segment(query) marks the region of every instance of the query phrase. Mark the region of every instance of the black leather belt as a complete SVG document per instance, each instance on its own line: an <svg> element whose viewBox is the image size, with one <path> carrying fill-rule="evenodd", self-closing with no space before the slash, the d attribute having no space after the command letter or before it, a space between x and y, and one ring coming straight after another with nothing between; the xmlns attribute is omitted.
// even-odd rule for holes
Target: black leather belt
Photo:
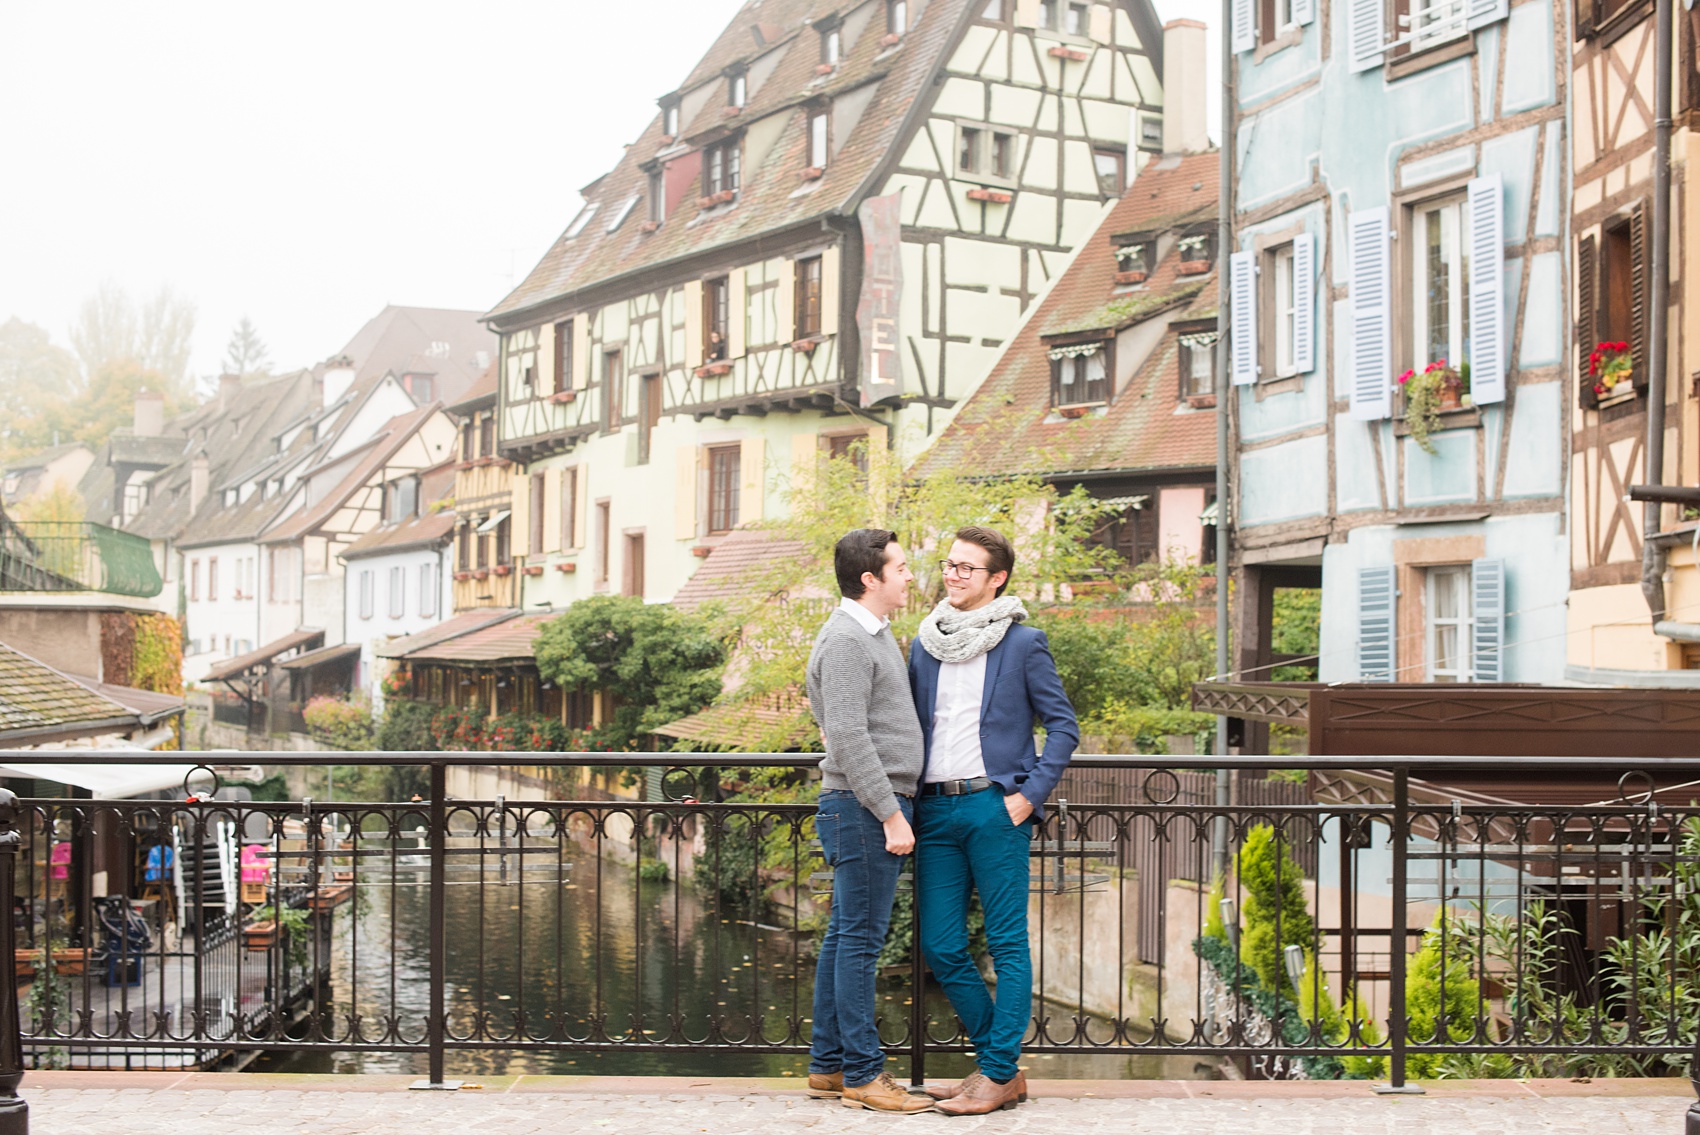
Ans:
<svg viewBox="0 0 1700 1135"><path fill-rule="evenodd" d="M924 783L920 789L923 795L963 795L977 793L992 787L993 783L989 778L983 777Z"/></svg>

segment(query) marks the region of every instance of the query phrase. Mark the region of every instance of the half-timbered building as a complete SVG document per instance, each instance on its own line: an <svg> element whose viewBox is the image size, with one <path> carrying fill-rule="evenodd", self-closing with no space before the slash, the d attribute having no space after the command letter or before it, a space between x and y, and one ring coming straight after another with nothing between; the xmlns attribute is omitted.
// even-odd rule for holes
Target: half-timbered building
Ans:
<svg viewBox="0 0 1700 1135"><path fill-rule="evenodd" d="M518 608L523 562L514 556L512 535L515 524L513 514L515 482L524 476L523 470L498 452L497 368L494 363L461 400L449 409L459 419L454 496L457 517L454 532L452 609L457 613L480 608ZM556 565L575 566L565 559Z"/></svg>
<svg viewBox="0 0 1700 1135"><path fill-rule="evenodd" d="M604 592L668 599L726 533L784 508L786 479L793 466L861 438L916 454L978 386L1006 339L1144 159L1162 148L1164 36L1148 0L765 0L745 5L614 170L585 189L585 205L529 276L486 317L501 337L500 452L526 468L513 490L513 554L543 571L525 578L525 606Z"/></svg>
<svg viewBox="0 0 1700 1135"><path fill-rule="evenodd" d="M1566 596L1564 491L1568 393L1566 295L1568 12L1557 0L1354 0L1339 5L1245 1L1233 7L1233 241L1230 255L1232 519L1234 530L1236 672L1245 680L1269 677L1271 602L1278 587L1322 587L1320 678L1326 681L1548 681L1562 679Z"/></svg>

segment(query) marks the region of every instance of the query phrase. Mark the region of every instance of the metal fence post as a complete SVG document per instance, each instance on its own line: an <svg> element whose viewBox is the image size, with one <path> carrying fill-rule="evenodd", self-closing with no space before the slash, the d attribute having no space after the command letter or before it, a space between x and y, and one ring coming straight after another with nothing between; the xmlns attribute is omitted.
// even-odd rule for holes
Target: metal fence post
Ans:
<svg viewBox="0 0 1700 1135"><path fill-rule="evenodd" d="M925 1082L926 1011L925 1004L925 973L921 942L920 909L916 860L912 853L910 860L912 908L911 917L912 946L911 953L911 975L912 995L910 1015L911 1085L919 1089Z"/></svg>
<svg viewBox="0 0 1700 1135"><path fill-rule="evenodd" d="M429 825L430 831L429 896L428 1047L428 1079L413 1082L410 1088L430 1090L457 1090L462 1082L445 1080L446 1006L446 854L448 837L446 814L446 765L439 760L429 764L430 776Z"/></svg>
<svg viewBox="0 0 1700 1135"><path fill-rule="evenodd" d="M1408 1016L1406 1001L1408 889L1408 855L1411 826L1409 809L1408 768L1400 766L1394 769L1392 815L1392 909L1390 934L1389 1031L1390 1035L1389 1084L1377 1086L1375 1090L1383 1094L1424 1094L1423 1088L1405 1083Z"/></svg>
<svg viewBox="0 0 1700 1135"><path fill-rule="evenodd" d="M17 797L11 792L0 788L0 959L5 959L4 974L0 978L0 1135L28 1135L28 1106L17 1091L23 1075L20 1014L15 965L11 963L16 947L14 904L16 859L22 837L19 831Z"/></svg>

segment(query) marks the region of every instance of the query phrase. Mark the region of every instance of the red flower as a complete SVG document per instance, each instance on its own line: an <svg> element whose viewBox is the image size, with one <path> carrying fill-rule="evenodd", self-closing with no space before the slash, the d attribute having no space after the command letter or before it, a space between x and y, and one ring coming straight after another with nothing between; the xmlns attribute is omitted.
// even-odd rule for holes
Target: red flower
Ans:
<svg viewBox="0 0 1700 1135"><path fill-rule="evenodd" d="M1414 370L1408 370L1396 378L1399 384L1406 384L1414 375Z"/></svg>
<svg viewBox="0 0 1700 1135"><path fill-rule="evenodd" d="M1598 395L1604 395L1607 391L1603 384L1596 383L1594 386L1594 392Z"/></svg>
<svg viewBox="0 0 1700 1135"><path fill-rule="evenodd" d="M1621 341L1616 344L1616 349L1621 352L1629 350L1629 344L1625 341Z"/></svg>

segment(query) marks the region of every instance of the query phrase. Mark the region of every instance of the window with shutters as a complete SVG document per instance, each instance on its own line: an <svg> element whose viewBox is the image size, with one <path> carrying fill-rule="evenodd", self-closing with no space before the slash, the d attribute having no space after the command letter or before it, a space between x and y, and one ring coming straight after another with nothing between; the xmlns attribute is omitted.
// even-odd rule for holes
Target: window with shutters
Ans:
<svg viewBox="0 0 1700 1135"><path fill-rule="evenodd" d="M624 380L623 351L616 349L604 353L604 429L611 432L618 428L624 416Z"/></svg>
<svg viewBox="0 0 1700 1135"><path fill-rule="evenodd" d="M1427 679L1436 682L1468 682L1473 680L1473 658L1474 654L1471 567L1465 564L1429 568L1426 572L1426 635Z"/></svg>
<svg viewBox="0 0 1700 1135"><path fill-rule="evenodd" d="M718 199L731 200L741 187L741 138L732 137L707 147L704 152L704 163L703 183L705 196Z"/></svg>
<svg viewBox="0 0 1700 1135"><path fill-rule="evenodd" d="M561 477L561 550L571 550L579 545L577 523L578 467L563 469Z"/></svg>
<svg viewBox="0 0 1700 1135"><path fill-rule="evenodd" d="M622 596L643 598L645 581L645 538L642 532L633 533L629 532L624 537L624 546Z"/></svg>
<svg viewBox="0 0 1700 1135"><path fill-rule="evenodd" d="M1271 44L1286 32L1297 27L1293 12L1293 0L1260 0L1258 8L1258 42L1262 44Z"/></svg>
<svg viewBox="0 0 1700 1135"><path fill-rule="evenodd" d="M1575 27L1577 37L1583 39L1598 37L1613 38L1622 31L1653 15L1655 10L1654 0L1575 0Z"/></svg>
<svg viewBox="0 0 1700 1135"><path fill-rule="evenodd" d="M1426 50L1469 35L1466 0L1393 0L1394 24L1397 38L1403 41L1392 53L1394 59L1417 54Z"/></svg>
<svg viewBox="0 0 1700 1135"><path fill-rule="evenodd" d="M823 259L817 256L798 260L796 264L794 309L796 322L795 339L800 340L822 334L822 309Z"/></svg>
<svg viewBox="0 0 1700 1135"><path fill-rule="evenodd" d="M391 567L389 574L389 592L388 613L390 618L397 619L405 617L405 568L399 565Z"/></svg>
<svg viewBox="0 0 1700 1135"><path fill-rule="evenodd" d="M703 358L710 363L726 360L728 351L729 310L730 294L729 279L725 276L705 281L703 287Z"/></svg>
<svg viewBox="0 0 1700 1135"><path fill-rule="evenodd" d="M528 498L529 524L528 528L530 552L539 559L545 550L545 539L546 473L539 472L531 475Z"/></svg>
<svg viewBox="0 0 1700 1135"><path fill-rule="evenodd" d="M1181 329L1179 337L1180 357L1180 398L1193 401L1203 400L1205 404L1214 404L1217 345L1220 336L1212 325Z"/></svg>
<svg viewBox="0 0 1700 1135"><path fill-rule="evenodd" d="M1115 552L1126 564L1133 565L1155 562L1160 556L1157 511L1149 507L1150 497L1123 498L1126 503L1100 522L1090 538L1091 543Z"/></svg>
<svg viewBox="0 0 1700 1135"><path fill-rule="evenodd" d="M865 432L829 435L826 440L829 459L852 461L862 475L868 472L869 435Z"/></svg>
<svg viewBox="0 0 1700 1135"><path fill-rule="evenodd" d="M660 374L645 374L641 379L640 398L640 413L637 460L639 464L648 464L651 458L653 432L662 414L662 382Z"/></svg>
<svg viewBox="0 0 1700 1135"><path fill-rule="evenodd" d="M511 532L513 519L511 515L505 515L495 528L495 563L499 566L510 565L512 560L511 545Z"/></svg>
<svg viewBox="0 0 1700 1135"><path fill-rule="evenodd" d="M494 414L485 414L480 416L479 431L479 457L494 457L496 453L496 422Z"/></svg>
<svg viewBox="0 0 1700 1135"><path fill-rule="evenodd" d="M568 391L572 386L572 357L574 345L573 330L573 320L567 319L556 323L554 328L555 334L554 342L555 346L553 363L554 387L556 392Z"/></svg>
<svg viewBox="0 0 1700 1135"><path fill-rule="evenodd" d="M720 535L732 531L739 523L741 484L741 445L712 446L707 453L709 470L708 526L709 535Z"/></svg>
<svg viewBox="0 0 1700 1135"><path fill-rule="evenodd" d="M420 565L419 578L419 615L423 618L433 618L437 615L438 565L429 563Z"/></svg>
<svg viewBox="0 0 1700 1135"><path fill-rule="evenodd" d="M1589 407L1599 404L1598 380L1590 373L1591 355L1603 344L1626 343L1633 365L1630 375L1634 394L1644 393L1647 381L1646 367L1649 260L1645 205L1638 202L1626 216L1617 217L1602 226L1596 244L1593 237L1585 238L1578 257L1579 339L1582 402Z"/></svg>
<svg viewBox="0 0 1700 1135"><path fill-rule="evenodd" d="M595 507L596 538L595 581L599 586L605 587L609 581L611 553L610 545L611 537L611 503L607 500L599 500Z"/></svg>
<svg viewBox="0 0 1700 1135"><path fill-rule="evenodd" d="M1471 345L1469 311L1470 260L1469 219L1462 196L1419 204L1410 210L1409 241L1400 241L1408 248L1410 290L1411 368L1420 371L1430 364L1446 361L1468 380Z"/></svg>
<svg viewBox="0 0 1700 1135"><path fill-rule="evenodd" d="M1293 245L1287 244L1275 249L1267 255L1268 275L1272 282L1272 341L1274 352L1274 373L1276 377L1289 377L1297 373L1294 360L1294 264Z"/></svg>
<svg viewBox="0 0 1700 1135"><path fill-rule="evenodd" d="M458 525L457 533L456 572L468 572L474 569L473 557L474 527L469 520Z"/></svg>
<svg viewBox="0 0 1700 1135"><path fill-rule="evenodd" d="M1017 162L1016 137L1011 131L999 129L980 123L959 123L957 142L957 173L959 177L980 183L1013 186Z"/></svg>

